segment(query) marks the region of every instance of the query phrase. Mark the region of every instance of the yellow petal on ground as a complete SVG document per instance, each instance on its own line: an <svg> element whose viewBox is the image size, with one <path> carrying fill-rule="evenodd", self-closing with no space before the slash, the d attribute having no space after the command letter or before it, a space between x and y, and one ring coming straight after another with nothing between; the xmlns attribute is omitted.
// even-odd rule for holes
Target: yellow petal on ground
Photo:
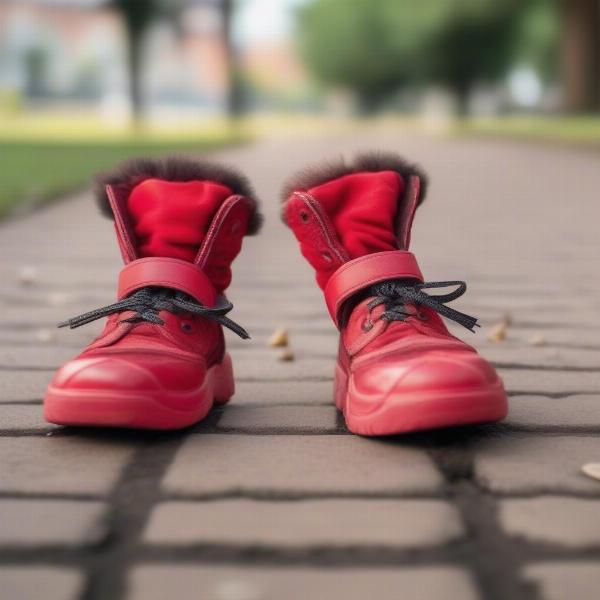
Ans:
<svg viewBox="0 0 600 600"><path fill-rule="evenodd" d="M600 481L600 463L587 463L582 466L581 470L584 474L593 479Z"/></svg>
<svg viewBox="0 0 600 600"><path fill-rule="evenodd" d="M31 285L37 280L38 276L38 272L36 268L32 266L24 266L19 269L17 276L18 281L22 285Z"/></svg>
<svg viewBox="0 0 600 600"><path fill-rule="evenodd" d="M505 340L507 335L508 325L507 323L503 321L495 325L489 332L487 338L489 341L496 342L500 342Z"/></svg>
<svg viewBox="0 0 600 600"><path fill-rule="evenodd" d="M36 332L35 336L37 341L45 343L51 343L56 341L57 337L56 332L50 329L41 329Z"/></svg>
<svg viewBox="0 0 600 600"><path fill-rule="evenodd" d="M547 342L545 337L541 334L534 334L528 340L530 345L538 347L545 346Z"/></svg>
<svg viewBox="0 0 600 600"><path fill-rule="evenodd" d="M287 349L282 351L278 358L279 361L286 362L291 362L295 360L295 355L293 351Z"/></svg>
<svg viewBox="0 0 600 600"><path fill-rule="evenodd" d="M289 342L289 337L287 329L283 328L277 328L269 339L268 344L271 347L287 347Z"/></svg>

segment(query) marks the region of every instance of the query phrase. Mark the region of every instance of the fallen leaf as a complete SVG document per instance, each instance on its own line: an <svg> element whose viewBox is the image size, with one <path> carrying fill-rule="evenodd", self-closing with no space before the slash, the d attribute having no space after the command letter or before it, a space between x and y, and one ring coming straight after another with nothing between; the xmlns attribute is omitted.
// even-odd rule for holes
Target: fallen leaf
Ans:
<svg viewBox="0 0 600 600"><path fill-rule="evenodd" d="M505 321L497 324L489 331L487 338L489 341L496 342L500 342L505 340L507 335L508 325Z"/></svg>
<svg viewBox="0 0 600 600"><path fill-rule="evenodd" d="M584 474L593 479L600 481L600 463L588 463L583 465L581 469Z"/></svg>
<svg viewBox="0 0 600 600"><path fill-rule="evenodd" d="M545 346L547 342L545 337L541 334L535 334L530 337L528 341L531 346L536 346L538 347Z"/></svg>
<svg viewBox="0 0 600 600"><path fill-rule="evenodd" d="M283 328L279 328L274 331L267 344L271 347L287 347L289 343L289 337L287 329Z"/></svg>
<svg viewBox="0 0 600 600"><path fill-rule="evenodd" d="M38 341L45 343L50 343L55 341L57 337L56 332L52 330L48 329L41 329L36 332L35 336Z"/></svg>
<svg viewBox="0 0 600 600"><path fill-rule="evenodd" d="M292 350L287 349L282 351L278 358L279 361L286 362L291 362L295 360L295 355Z"/></svg>
<svg viewBox="0 0 600 600"><path fill-rule="evenodd" d="M19 283L22 285L30 285L34 283L37 279L38 275L37 269L32 266L22 266L19 270L17 275Z"/></svg>
<svg viewBox="0 0 600 600"><path fill-rule="evenodd" d="M55 306L60 306L66 304L69 300L69 294L62 292L53 292L48 295L48 304Z"/></svg>

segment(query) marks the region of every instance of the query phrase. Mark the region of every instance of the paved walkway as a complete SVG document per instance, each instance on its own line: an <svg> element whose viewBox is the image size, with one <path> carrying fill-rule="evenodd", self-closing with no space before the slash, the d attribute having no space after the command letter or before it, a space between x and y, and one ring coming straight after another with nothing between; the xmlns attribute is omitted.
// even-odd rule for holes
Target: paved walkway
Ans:
<svg viewBox="0 0 600 600"><path fill-rule="evenodd" d="M268 216L263 235L249 240L235 266L234 319L252 331L252 342L230 338L239 387L234 402L191 431L169 435L60 429L42 422L40 405L44 387L56 366L77 352L98 328L56 332L54 322L112 301L119 261L109 222L100 220L87 194L0 228L0 457L0 596L6 598L149 600L173 597L215 600L360 599L507 599L592 600L600 588L600 483L579 472L584 463L600 461L600 282L598 278L600 161L598 154L506 142L409 138L397 132L375 130L368 135L331 135L325 139L274 140L225 152L222 157L251 173ZM428 279L467 279L471 290L456 306L481 318L485 328L476 336L465 333L500 369L511 395L512 411L506 424L379 440L362 439L348 434L330 402L336 338L311 272L300 257L291 233L278 221L278 185L287 173L324 156L370 147L397 149L423 164L432 176L431 194L416 219L413 245ZM289 328L295 362L282 362L266 341L277 325ZM487 342L487 331L507 317L511 322L505 342Z"/></svg>

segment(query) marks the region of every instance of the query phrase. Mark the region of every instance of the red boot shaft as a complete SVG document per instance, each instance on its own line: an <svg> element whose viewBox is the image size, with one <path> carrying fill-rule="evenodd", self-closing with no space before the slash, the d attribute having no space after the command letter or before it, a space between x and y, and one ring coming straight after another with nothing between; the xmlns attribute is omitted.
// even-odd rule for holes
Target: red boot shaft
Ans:
<svg viewBox="0 0 600 600"><path fill-rule="evenodd" d="M506 394L495 370L470 347L449 333L440 316L446 316L473 330L476 320L451 309L444 304L461 295L466 287L462 282L444 282L443 287L458 286L454 292L437 296L426 293L438 284L425 284L414 256L408 252L412 222L417 207L423 196L424 177L418 170L394 155L368 155L357 158L353 166L337 165L323 171L305 172L285 190L284 218L298 239L302 253L316 270L317 282L323 290L329 311L341 334L334 392L337 407L344 411L348 428L353 432L366 435L385 435L453 425L491 421L503 418L507 410Z"/></svg>
<svg viewBox="0 0 600 600"><path fill-rule="evenodd" d="M215 402L225 402L233 395L234 389L231 361L225 351L222 325L228 326L243 337L248 334L224 316L231 307L223 294L231 279L230 264L240 251L243 236L256 230L259 224L256 202L243 176L213 166L180 159L129 163L102 182L100 193L102 208L113 215L117 237L125 265L119 276L118 303L71 320L65 324L76 327L108 315L105 331L77 357L60 368L49 386L45 400L45 415L48 420L61 424L94 425L170 429L191 425L205 416Z"/></svg>

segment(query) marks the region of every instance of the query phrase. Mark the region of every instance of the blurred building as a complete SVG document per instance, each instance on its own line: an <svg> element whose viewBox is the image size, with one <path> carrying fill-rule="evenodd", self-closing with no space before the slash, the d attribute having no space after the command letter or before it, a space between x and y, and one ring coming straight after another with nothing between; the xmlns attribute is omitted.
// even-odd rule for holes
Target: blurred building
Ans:
<svg viewBox="0 0 600 600"><path fill-rule="evenodd" d="M0 93L9 93L24 105L49 106L77 104L117 116L128 111L128 82L125 32L119 15L102 0L0 0ZM145 43L143 77L145 102L150 114L161 112L161 119L168 115L183 116L189 112L213 114L223 110L227 88L226 57L218 8L214 5L201 5L191 2L175 22L158 20L148 33Z"/></svg>

